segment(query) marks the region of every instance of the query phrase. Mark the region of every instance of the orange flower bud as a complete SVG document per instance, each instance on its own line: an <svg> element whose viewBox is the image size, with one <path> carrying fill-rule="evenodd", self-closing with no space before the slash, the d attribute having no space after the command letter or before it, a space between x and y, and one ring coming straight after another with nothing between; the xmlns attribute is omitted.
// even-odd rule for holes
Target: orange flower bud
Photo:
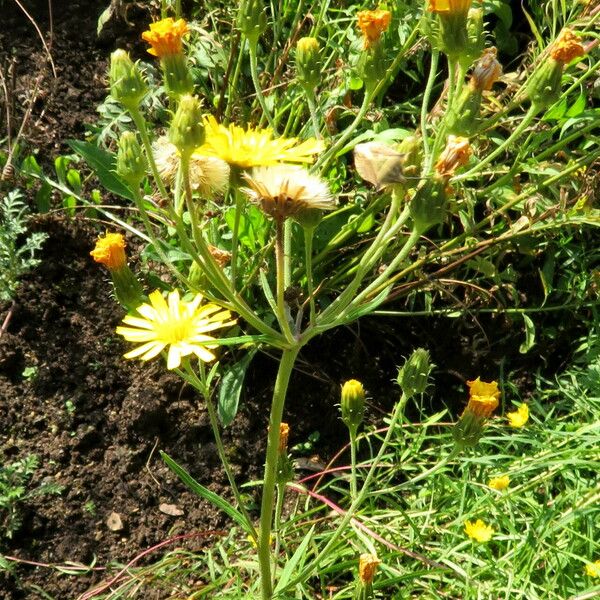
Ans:
<svg viewBox="0 0 600 600"><path fill-rule="evenodd" d="M383 32L387 31L391 20L391 15L390 11L385 10L359 11L357 17L357 23L364 36L364 48L366 49L376 44L380 39Z"/></svg>
<svg viewBox="0 0 600 600"><path fill-rule="evenodd" d="M165 56L182 53L182 38L189 30L187 23L183 18L175 21L171 17L150 24L150 29L142 33L142 39L152 46L147 52L154 56L161 58Z"/></svg>
<svg viewBox="0 0 600 600"><path fill-rule="evenodd" d="M126 262L125 248L126 244L123 235L116 233L108 233L103 237L99 237L94 248L90 253L96 262L104 265L111 271L120 269L125 266Z"/></svg>
<svg viewBox="0 0 600 600"><path fill-rule="evenodd" d="M468 412L480 418L489 418L493 412L498 407L500 394L497 382L493 381L489 383L482 382L479 377L475 380L466 382L469 387L470 396L468 404L464 413Z"/></svg>
<svg viewBox="0 0 600 600"><path fill-rule="evenodd" d="M564 28L557 39L552 45L550 51L550 56L555 60L563 64L567 64L577 57L582 57L585 53L583 46L580 41L579 37L574 34L572 30Z"/></svg>

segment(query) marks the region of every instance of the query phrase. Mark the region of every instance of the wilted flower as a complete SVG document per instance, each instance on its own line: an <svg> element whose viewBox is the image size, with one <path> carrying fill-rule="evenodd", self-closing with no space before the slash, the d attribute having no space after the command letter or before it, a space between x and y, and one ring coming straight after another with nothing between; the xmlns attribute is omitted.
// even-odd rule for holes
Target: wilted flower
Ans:
<svg viewBox="0 0 600 600"><path fill-rule="evenodd" d="M579 37L569 28L565 28L561 32L559 36L552 45L550 49L550 56L555 60L563 64L567 64L576 58L584 55L585 51Z"/></svg>
<svg viewBox="0 0 600 600"><path fill-rule="evenodd" d="M595 578L600 578L600 560L594 561L596 562L586 564L585 569L585 573L589 576Z"/></svg>
<svg viewBox="0 0 600 600"><path fill-rule="evenodd" d="M483 54L475 64L472 73L470 83L473 88L480 91L486 91L491 89L493 85L502 75L503 71L502 66L497 59L497 50L494 46L485 50Z"/></svg>
<svg viewBox="0 0 600 600"><path fill-rule="evenodd" d="M106 266L110 271L120 269L126 265L126 258L125 251L126 243L123 235L119 233L107 233L103 236L99 237L94 248L90 253L95 261Z"/></svg>
<svg viewBox="0 0 600 600"><path fill-rule="evenodd" d="M375 555L365 553L360 555L359 564L359 578L363 585L368 585L372 584L376 571L381 562Z"/></svg>
<svg viewBox="0 0 600 600"><path fill-rule="evenodd" d="M495 477L490 479L488 483L489 487L498 491L501 491L509 487L510 479L508 475L503 475L505 476Z"/></svg>
<svg viewBox="0 0 600 600"><path fill-rule="evenodd" d="M150 29L142 33L142 39L152 46L147 52L154 56L161 58L168 55L177 54L182 52L182 38L189 30L187 23L183 18L176 21L169 17L150 24Z"/></svg>
<svg viewBox="0 0 600 600"><path fill-rule="evenodd" d="M471 381L467 381L470 395L468 405L464 412L470 412L478 417L489 418L493 412L497 407L499 403L500 393L497 382L493 381L489 383L483 382L479 377L475 380Z"/></svg>
<svg viewBox="0 0 600 600"><path fill-rule="evenodd" d="M447 178L452 177L457 169L467 164L472 152L468 138L453 135L449 135L446 146L439 158L435 166L436 173L442 177Z"/></svg>
<svg viewBox="0 0 600 600"><path fill-rule="evenodd" d="M469 538L476 540L478 542L487 542L491 540L495 530L490 526L486 525L480 518L474 522L468 521L470 520L465 521L465 532Z"/></svg>
<svg viewBox="0 0 600 600"><path fill-rule="evenodd" d="M508 419L511 426L517 428L521 428L526 424L529 419L529 409L527 404L523 403L519 407L516 412L510 412L506 415Z"/></svg>
<svg viewBox="0 0 600 600"><path fill-rule="evenodd" d="M285 453L287 450L290 428L287 423L282 422L280 425L280 429L279 442L278 449L280 454Z"/></svg>
<svg viewBox="0 0 600 600"><path fill-rule="evenodd" d="M301 142L296 138L273 138L273 132L269 129L247 129L231 124L227 127L218 123L213 116L207 116L204 122L206 138L204 145L197 149L197 154L212 156L217 156L231 165L241 168L249 168L257 166L269 166L284 162L297 163L310 163L314 161L314 156L324 149L323 143L313 138Z"/></svg>
<svg viewBox="0 0 600 600"><path fill-rule="evenodd" d="M213 303L202 304L203 296L199 293L189 302L180 299L179 293L176 289L168 294L168 302L164 299L160 290L156 290L149 295L150 302L137 306L137 315L124 316L123 323L132 327L117 327L116 332L127 340L142 344L124 355L125 359L139 357L144 361L151 360L168 346L167 369L173 369L180 366L182 357L194 354L203 362L215 361L215 355L208 350L216 347L214 338L207 333L236 324L230 312Z"/></svg>
<svg viewBox="0 0 600 600"><path fill-rule="evenodd" d="M377 189L383 189L391 185L404 182L403 167L405 154L399 152L395 149L385 144L378 142L369 142L356 145L353 150L355 166L358 173L364 180L376 186Z"/></svg>
<svg viewBox="0 0 600 600"><path fill-rule="evenodd" d="M318 210L331 210L335 208L335 202L325 182L317 176L311 174L300 166L288 165L278 165L269 167L260 167L253 169L252 173L243 175L248 187L242 189L250 198L254 202L260 206L265 213L276 219L284 219L291 216L296 217L305 211Z"/></svg>
<svg viewBox="0 0 600 600"><path fill-rule="evenodd" d="M379 10L369 10L357 12L357 24L363 35L364 49L370 48L379 41L383 32L387 31L391 20L391 15L390 11L378 9Z"/></svg>

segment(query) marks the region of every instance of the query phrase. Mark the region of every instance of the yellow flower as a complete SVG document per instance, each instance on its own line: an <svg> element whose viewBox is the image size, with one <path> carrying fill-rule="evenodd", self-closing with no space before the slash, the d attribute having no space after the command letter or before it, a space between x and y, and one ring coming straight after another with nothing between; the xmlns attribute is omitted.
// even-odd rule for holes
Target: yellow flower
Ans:
<svg viewBox="0 0 600 600"><path fill-rule="evenodd" d="M377 43L380 39L383 32L387 31L391 20L391 15L390 11L384 10L366 10L357 13L357 24L363 35L364 47L366 49Z"/></svg>
<svg viewBox="0 0 600 600"><path fill-rule="evenodd" d="M465 532L469 538L476 540L478 542L487 542L491 540L495 530L490 526L486 525L480 518L474 522L468 521L470 520L465 521Z"/></svg>
<svg viewBox="0 0 600 600"><path fill-rule="evenodd" d="M331 210L335 208L335 203L325 182L318 177L310 174L303 167L292 165L279 165L275 166L254 168L251 175L244 175L248 188L242 188L252 201L259 205L265 213L277 219L281 219L291 216L295 216L304 211L313 209L324 210Z"/></svg>
<svg viewBox="0 0 600 600"><path fill-rule="evenodd" d="M563 64L569 63L577 57L582 57L585 53L585 51L578 36L575 35L571 29L564 28L550 49L550 56L555 60Z"/></svg>
<svg viewBox="0 0 600 600"><path fill-rule="evenodd" d="M600 578L600 560L594 561L596 562L586 564L585 568L585 572L588 576L596 578Z"/></svg>
<svg viewBox="0 0 600 600"><path fill-rule="evenodd" d="M273 132L269 129L262 130L249 128L245 130L241 127L231 124L227 127L218 123L213 116L207 116L204 123L206 139L205 143L197 150L197 154L212 156L217 156L231 165L241 168L250 168L256 166L266 166L275 165L282 162L299 163L312 163L315 155L323 151L324 147L323 143L313 138L302 142L295 138L273 138Z"/></svg>
<svg viewBox="0 0 600 600"><path fill-rule="evenodd" d="M142 33L142 39L152 46L147 52L154 56L160 57L182 53L182 38L189 30L187 23L183 18L175 21L171 17L150 24L150 29Z"/></svg>
<svg viewBox="0 0 600 600"><path fill-rule="evenodd" d="M168 294L168 304L163 297L159 289L149 295L150 304L142 304L136 309L140 316L127 315L122 322L133 327L117 327L116 332L129 341L143 344L123 356L127 358L140 358L145 361L153 358L168 346L167 368L171 370L180 366L182 357L194 354L202 361L209 362L216 358L207 348L214 348L218 345L210 342L216 339L206 334L217 329L233 325L235 321L229 311L213 303L201 304L203 297L198 293L190 303L180 300L179 292L175 290Z"/></svg>
<svg viewBox="0 0 600 600"><path fill-rule="evenodd" d="M189 171L190 182L193 190L197 190L203 196L210 196L224 191L228 184L230 171L229 166L226 162L217 157L193 153L190 160ZM153 152L157 168L162 179L172 186L180 163L180 154L174 144L170 142L166 136L162 136L153 143Z"/></svg>
<svg viewBox="0 0 600 600"><path fill-rule="evenodd" d="M125 250L126 244L123 235L116 233L108 233L103 237L99 237L94 248L90 253L96 262L104 265L111 271L119 269L125 266L126 262Z"/></svg>
<svg viewBox="0 0 600 600"><path fill-rule="evenodd" d="M500 391L497 382L493 381L489 383L482 382L479 377L475 380L471 381L467 381L470 391L469 401L465 412L469 412L478 417L485 418L489 418L493 412L497 407L499 403Z"/></svg>
<svg viewBox="0 0 600 600"><path fill-rule="evenodd" d="M362 583L366 585L372 584L377 567L382 563L375 555L365 553L360 555L359 564L359 577Z"/></svg>
<svg viewBox="0 0 600 600"><path fill-rule="evenodd" d="M518 428L523 427L527 422L529 418L529 410L527 404L523 403L515 412L510 412L506 415L509 420L509 424L513 427Z"/></svg>
<svg viewBox="0 0 600 600"><path fill-rule="evenodd" d="M508 475L503 475L505 476L495 477L490 479L488 483L489 487L498 491L501 491L509 487L510 479Z"/></svg>
<svg viewBox="0 0 600 600"><path fill-rule="evenodd" d="M435 166L435 170L437 174L443 177L451 177L458 168L467 164L471 154L471 148L468 138L452 135L449 134L446 147L440 155L438 160Z"/></svg>
<svg viewBox="0 0 600 600"><path fill-rule="evenodd" d="M471 6L473 0L429 0L428 10L433 13L452 14L467 13Z"/></svg>

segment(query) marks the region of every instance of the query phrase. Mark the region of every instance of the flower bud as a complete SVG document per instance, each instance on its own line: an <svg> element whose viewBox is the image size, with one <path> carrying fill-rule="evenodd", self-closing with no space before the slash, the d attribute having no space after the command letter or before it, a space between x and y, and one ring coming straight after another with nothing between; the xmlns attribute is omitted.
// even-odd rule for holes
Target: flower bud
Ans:
<svg viewBox="0 0 600 600"><path fill-rule="evenodd" d="M383 33L388 29L391 19L391 15L390 11L378 9L379 10L371 10L359 11L357 14L357 24L363 35L363 45L365 50L378 44Z"/></svg>
<svg viewBox="0 0 600 600"><path fill-rule="evenodd" d="M165 88L168 94L177 97L193 93L193 80L187 62L186 56L183 53L177 54L166 55L161 58L161 65L163 73Z"/></svg>
<svg viewBox="0 0 600 600"><path fill-rule="evenodd" d="M409 398L419 394L423 394L429 385L428 381L433 365L431 364L429 352L422 348L417 348L405 362L403 366L399 369L397 381L404 395Z"/></svg>
<svg viewBox="0 0 600 600"><path fill-rule="evenodd" d="M169 134L169 139L183 155L191 156L192 152L204 143L204 126L202 120L202 114L200 101L196 97L189 95L185 95L180 98L179 105L171 123Z"/></svg>
<svg viewBox="0 0 600 600"><path fill-rule="evenodd" d="M110 67L109 76L111 95L128 109L137 108L147 91L147 87L143 77L136 63L133 63L128 53L121 49L119 49L112 53Z"/></svg>
<svg viewBox="0 0 600 600"><path fill-rule="evenodd" d="M357 66L357 72L359 76L364 82L366 90L371 94L377 85L385 75L387 62L384 50L381 44L377 43L370 46L363 52L359 55Z"/></svg>
<svg viewBox="0 0 600 600"><path fill-rule="evenodd" d="M341 403L340 407L343 421L349 429L355 433L363 420L365 404L365 392L363 384L356 380L352 379L345 382L342 387L341 394Z"/></svg>
<svg viewBox="0 0 600 600"><path fill-rule="evenodd" d="M466 28L467 34L466 45L464 49L460 54L458 58L462 66L466 69L470 66L472 62L478 58L484 50L485 44L484 13L482 8L472 8L467 15L467 24Z"/></svg>
<svg viewBox="0 0 600 600"><path fill-rule="evenodd" d="M121 136L118 143L118 150L116 164L116 171L118 175L133 187L138 188L146 173L146 160L136 136L133 132L124 132Z"/></svg>
<svg viewBox="0 0 600 600"><path fill-rule="evenodd" d="M477 120L479 116L482 99L482 92L469 84L463 88L462 92L453 104L448 115L447 122L447 130L450 134L462 136L467 136L471 135L475 132Z"/></svg>
<svg viewBox="0 0 600 600"><path fill-rule="evenodd" d="M404 138L397 147L398 152L403 154L403 170L406 177L417 177L421 169L423 157L423 152L422 139L416 135L411 135Z"/></svg>
<svg viewBox="0 0 600 600"><path fill-rule="evenodd" d="M265 11L265 4L260 0L242 0L239 6L237 18L238 27L240 30L252 44L256 44L260 36L265 30L267 26L267 19Z"/></svg>
<svg viewBox="0 0 600 600"><path fill-rule="evenodd" d="M314 91L321 80L322 74L322 63L319 43L317 39L313 37L303 37L297 41L295 60L297 78L300 84L309 91Z"/></svg>
<svg viewBox="0 0 600 600"><path fill-rule="evenodd" d="M436 175L427 179L416 191L412 199L410 200L409 209L415 228L423 233L431 227L444 221L446 213L447 197L447 180Z"/></svg>

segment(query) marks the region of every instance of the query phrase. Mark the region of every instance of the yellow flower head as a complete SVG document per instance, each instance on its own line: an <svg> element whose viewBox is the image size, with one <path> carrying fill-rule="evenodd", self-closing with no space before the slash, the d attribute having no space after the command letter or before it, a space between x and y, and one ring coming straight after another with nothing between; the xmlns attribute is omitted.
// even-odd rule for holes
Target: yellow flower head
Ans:
<svg viewBox="0 0 600 600"><path fill-rule="evenodd" d="M372 584L377 567L382 563L375 555L365 553L360 555L359 564L359 577L362 583L366 585Z"/></svg>
<svg viewBox="0 0 600 600"><path fill-rule="evenodd" d="M280 454L287 452L288 443L290 428L287 423L282 422L280 425L280 432L278 449Z"/></svg>
<svg viewBox="0 0 600 600"><path fill-rule="evenodd" d="M470 396L468 404L465 411L481 418L489 418L493 412L497 407L499 403L500 392L497 382L493 381L489 383L482 382L479 377L475 380L466 382L469 387Z"/></svg>
<svg viewBox="0 0 600 600"><path fill-rule="evenodd" d="M123 235L116 233L108 233L103 236L99 237L94 248L90 253L95 261L106 266L111 271L120 269L125 266L126 262L125 248L126 244Z"/></svg>
<svg viewBox="0 0 600 600"><path fill-rule="evenodd" d="M168 303L163 297L159 289L149 295L150 303L141 304L136 309L140 316L130 314L123 318L123 323L132 327L117 327L116 331L128 341L142 344L124 355L125 359L139 357L144 361L154 358L168 346L167 368L171 370L180 366L182 357L194 354L203 362L211 362L216 358L209 348L216 348L216 344L210 342L215 339L206 333L235 324L230 312L213 303L201 304L203 297L198 293L191 302L182 301L177 290L168 293Z"/></svg>
<svg viewBox="0 0 600 600"><path fill-rule="evenodd" d="M495 530L490 526L486 525L481 519L476 520L478 521L472 522L468 520L465 523L465 528L464 530L468 537L477 541L478 542L487 542L491 540Z"/></svg>
<svg viewBox="0 0 600 600"><path fill-rule="evenodd" d="M565 64L569 63L577 57L581 57L586 53L579 37L574 34L572 30L564 28L550 49L550 56L558 62Z"/></svg>
<svg viewBox="0 0 600 600"><path fill-rule="evenodd" d="M379 41L383 32L387 31L391 20L391 15L390 11L384 10L368 10L358 12L357 17L357 24L363 35L364 45L364 49L371 47Z"/></svg>
<svg viewBox="0 0 600 600"><path fill-rule="evenodd" d="M513 427L518 428L522 427L528 422L529 418L529 409L527 404L523 403L515 412L510 412L506 415L509 420L509 424Z"/></svg>
<svg viewBox="0 0 600 600"><path fill-rule="evenodd" d="M469 10L473 0L429 0L428 9L431 12L441 14L449 14L453 15L462 13L466 14Z"/></svg>
<svg viewBox="0 0 600 600"><path fill-rule="evenodd" d="M508 475L503 475L505 476L495 477L490 479L488 483L489 487L498 491L501 491L509 487L510 479Z"/></svg>
<svg viewBox="0 0 600 600"><path fill-rule="evenodd" d="M435 166L435 170L437 174L445 178L452 177L457 169L467 164L472 152L468 138L452 135L449 134L446 147L440 155L438 160Z"/></svg>
<svg viewBox="0 0 600 600"><path fill-rule="evenodd" d="M595 578L600 578L600 560L594 561L596 562L586 564L585 569L585 573L589 576Z"/></svg>
<svg viewBox="0 0 600 600"><path fill-rule="evenodd" d="M227 127L218 123L213 116L207 116L204 123L206 139L205 143L197 150L197 154L212 156L217 156L231 165L241 168L250 168L256 166L266 166L275 165L282 162L297 163L312 163L315 155L323 151L324 147L323 143L313 138L302 142L295 138L274 138L271 129L247 129L231 124Z"/></svg>
<svg viewBox="0 0 600 600"><path fill-rule="evenodd" d="M251 175L245 174L244 177L248 186L242 189L250 198L254 202L260 206L265 213L276 219L283 219L290 216L295 216L309 209L330 210L335 209L335 202L325 182L318 177L309 173L303 167L292 165L279 165L275 166L254 168Z"/></svg>
<svg viewBox="0 0 600 600"><path fill-rule="evenodd" d="M226 162L217 157L193 153L190 158L189 171L190 182L193 190L197 190L202 196L210 196L223 192L228 185L230 169ZM175 145L170 142L166 136L162 136L153 143L153 153L160 177L167 183L173 186L180 162L180 154Z"/></svg>
<svg viewBox="0 0 600 600"><path fill-rule="evenodd" d="M182 53L182 38L189 30L187 23L183 18L176 21L169 17L150 24L150 29L142 33L142 39L151 45L148 53L159 58L165 56Z"/></svg>

